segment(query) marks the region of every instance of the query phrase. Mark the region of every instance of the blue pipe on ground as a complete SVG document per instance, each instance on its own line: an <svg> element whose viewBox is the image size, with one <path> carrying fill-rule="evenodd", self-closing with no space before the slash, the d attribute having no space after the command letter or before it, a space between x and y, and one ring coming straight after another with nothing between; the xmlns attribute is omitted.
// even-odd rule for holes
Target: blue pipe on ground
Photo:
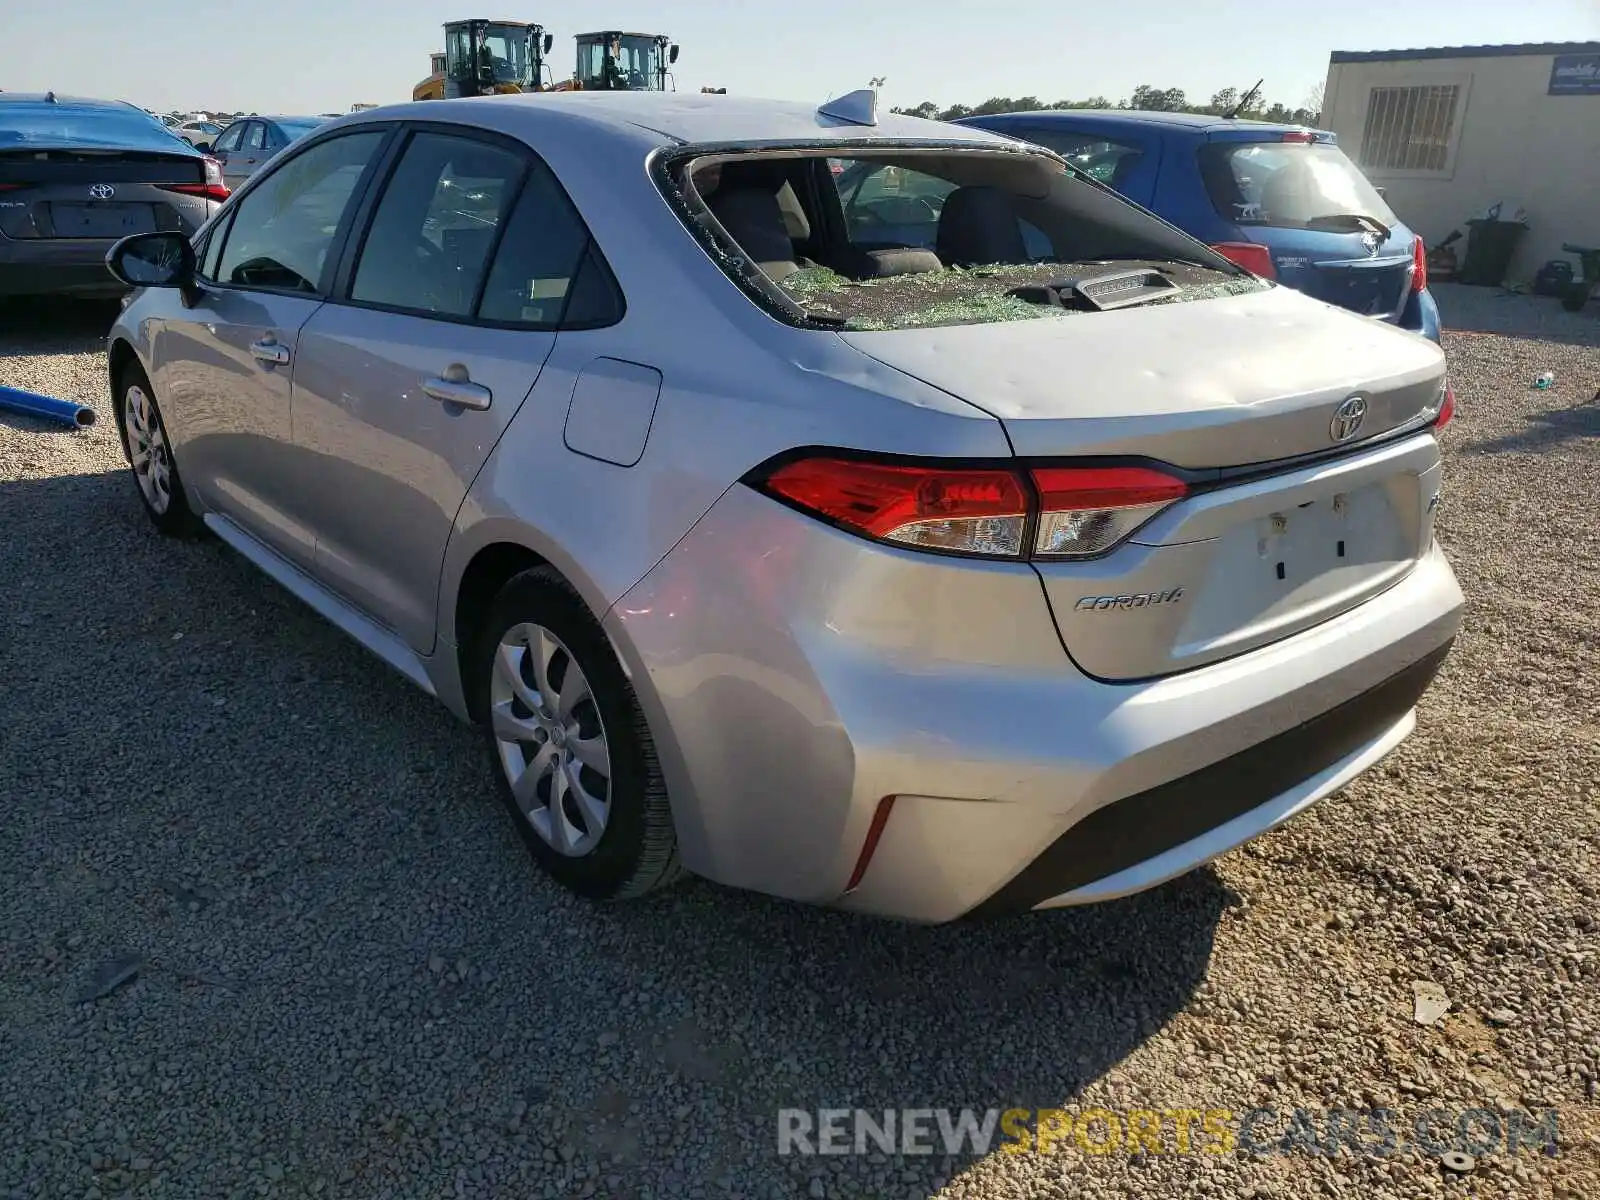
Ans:
<svg viewBox="0 0 1600 1200"><path fill-rule="evenodd" d="M96 419L96 413L92 407L69 401L0 386L0 408L53 420L62 424L83 428L93 425Z"/></svg>

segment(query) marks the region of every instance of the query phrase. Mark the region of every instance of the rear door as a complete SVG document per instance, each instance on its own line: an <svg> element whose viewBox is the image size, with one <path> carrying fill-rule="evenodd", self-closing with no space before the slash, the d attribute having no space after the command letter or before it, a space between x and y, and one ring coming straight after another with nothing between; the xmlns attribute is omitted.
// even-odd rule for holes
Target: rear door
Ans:
<svg viewBox="0 0 1600 1200"><path fill-rule="evenodd" d="M156 389L162 398L187 483L199 492L204 504L300 567L309 568L314 544L303 520L306 464L295 452L292 436L292 381L301 327L322 303L350 214L389 133L385 127L365 127L314 144L278 165L241 196L208 239L202 262L200 296L155 332Z"/></svg>
<svg viewBox="0 0 1600 1200"><path fill-rule="evenodd" d="M316 313L301 332L295 379L295 443L304 460L318 464L304 496L316 539L315 572L319 580L425 654L433 648L439 574L445 547L468 488L540 375L588 250L588 232L551 172L520 143L454 126L419 126L411 132L342 265L339 297Z"/></svg>
<svg viewBox="0 0 1600 1200"><path fill-rule="evenodd" d="M1280 283L1364 316L1398 322L1409 298L1414 274L1415 239L1357 167L1338 148L1332 134L1287 131L1265 140L1247 129L1214 131L1198 151L1201 180L1213 208L1238 231L1233 239L1267 246Z"/></svg>

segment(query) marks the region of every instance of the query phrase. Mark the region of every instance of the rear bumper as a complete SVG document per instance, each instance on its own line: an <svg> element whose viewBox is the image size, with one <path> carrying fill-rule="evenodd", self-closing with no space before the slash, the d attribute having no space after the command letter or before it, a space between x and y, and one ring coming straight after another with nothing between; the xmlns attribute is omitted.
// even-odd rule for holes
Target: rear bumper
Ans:
<svg viewBox="0 0 1600 1200"><path fill-rule="evenodd" d="M1199 865L1335 791L1399 743L1413 725L1411 709L1459 629L1463 596L1437 545L1396 585L1347 613L1279 642L1219 663L1145 683L1103 684L1076 670L1055 633L1036 573L1021 564L973 564L873 546L809 520L742 488L734 488L645 580L614 607L605 621L655 734L686 867L715 881L796 899L922 922L1104 899L1148 887ZM858 887L846 891L884 797L895 797Z"/></svg>
<svg viewBox="0 0 1600 1200"><path fill-rule="evenodd" d="M111 241L83 242L63 239L59 241L42 239L25 241L0 239L0 296L69 295L88 297L115 297L125 294L129 289L113 277L105 265L105 256L115 243Z"/></svg>

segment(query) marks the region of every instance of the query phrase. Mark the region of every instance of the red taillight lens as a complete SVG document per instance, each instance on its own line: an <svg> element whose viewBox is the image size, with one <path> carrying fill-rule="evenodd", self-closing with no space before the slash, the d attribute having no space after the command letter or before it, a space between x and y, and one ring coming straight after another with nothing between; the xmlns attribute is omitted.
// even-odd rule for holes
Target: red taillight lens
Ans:
<svg viewBox="0 0 1600 1200"><path fill-rule="evenodd" d="M1185 481L1155 469L1138 467L1076 468L1037 468L1031 473L1039 496L1040 514L1033 550L1037 557L1086 557L1100 554L1120 543L1161 510L1189 493Z"/></svg>
<svg viewBox="0 0 1600 1200"><path fill-rule="evenodd" d="M1212 244L1212 249L1231 261L1258 276L1267 279L1276 279L1276 274L1270 251L1264 246L1252 243L1238 242Z"/></svg>
<svg viewBox="0 0 1600 1200"><path fill-rule="evenodd" d="M1280 140L1285 143L1310 143L1314 141L1314 134L1310 131L1289 131L1283 133Z"/></svg>
<svg viewBox="0 0 1600 1200"><path fill-rule="evenodd" d="M161 185L163 190L186 195L199 196L216 201L224 201L229 197L230 191L224 184L181 184Z"/></svg>
<svg viewBox="0 0 1600 1200"><path fill-rule="evenodd" d="M0 182L0 191L4 191L20 189L26 185L20 183L6 182Z"/></svg>
<svg viewBox="0 0 1600 1200"><path fill-rule="evenodd" d="M873 538L932 549L971 554L1015 556L1020 553L1028 506L1021 482L1013 472L1000 469L953 469L885 464L821 457L800 460L779 468L764 481L767 491L844 527Z"/></svg>
<svg viewBox="0 0 1600 1200"><path fill-rule="evenodd" d="M231 193L225 183L220 163L214 158L208 155L203 158L205 182L201 184L181 184L163 185L163 189L182 194L199 196L219 202L227 199Z"/></svg>
<svg viewBox="0 0 1600 1200"><path fill-rule="evenodd" d="M1031 490L1018 473L1002 468L921 467L821 456L794 461L777 469L756 484L763 490L809 513L869 538L943 552L990 557L1082 558L1102 554L1116 546L1165 507L1189 493L1186 482L1159 470L1142 467L1050 467L1031 470ZM1032 546L1023 543L1031 519L1036 530Z"/></svg>
<svg viewBox="0 0 1600 1200"><path fill-rule="evenodd" d="M1434 421L1434 429L1443 429L1453 418L1455 410L1455 400L1452 388L1447 383L1439 412Z"/></svg>
<svg viewBox="0 0 1600 1200"><path fill-rule="evenodd" d="M1427 287L1427 274L1426 249L1423 239L1419 236L1414 239L1413 253L1414 269L1411 285L1412 292L1420 292Z"/></svg>

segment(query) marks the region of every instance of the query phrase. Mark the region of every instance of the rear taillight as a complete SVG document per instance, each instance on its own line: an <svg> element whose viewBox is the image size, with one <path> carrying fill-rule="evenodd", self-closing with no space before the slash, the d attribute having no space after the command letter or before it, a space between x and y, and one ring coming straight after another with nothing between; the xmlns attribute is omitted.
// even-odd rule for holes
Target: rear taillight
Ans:
<svg viewBox="0 0 1600 1200"><path fill-rule="evenodd" d="M1015 557L1021 553L1029 504L1021 481L1012 471L996 469L956 469L895 465L820 457L797 460L780 468L764 480L767 491L831 522L874 539L948 552Z"/></svg>
<svg viewBox="0 0 1600 1200"><path fill-rule="evenodd" d="M758 489L797 508L861 536L910 547L981 557L1066 559L1095 557L1113 549L1167 506L1189 494L1185 481L1149 467L1036 467L1025 473L1008 469L902 465L820 455L794 461L750 480Z"/></svg>
<svg viewBox="0 0 1600 1200"><path fill-rule="evenodd" d="M1226 242L1211 245L1211 249L1253 274L1266 279L1276 279L1276 271L1268 248L1259 244L1244 242Z"/></svg>
<svg viewBox="0 0 1600 1200"><path fill-rule="evenodd" d="M1443 398L1441 402L1439 411L1433 423L1435 429L1443 429L1453 418L1455 410L1455 400L1452 387L1446 384Z"/></svg>
<svg viewBox="0 0 1600 1200"><path fill-rule="evenodd" d="M1186 482L1154 469L1139 467L1079 468L1036 468L1032 473L1040 500L1040 517L1033 552L1040 557L1084 557L1100 554L1115 546L1167 506L1188 494Z"/></svg>
<svg viewBox="0 0 1600 1200"><path fill-rule="evenodd" d="M1411 285L1412 292L1420 292L1427 287L1427 257L1425 243L1419 235L1414 239L1413 252L1413 261L1414 267Z"/></svg>
<svg viewBox="0 0 1600 1200"><path fill-rule="evenodd" d="M1285 143L1312 143L1315 139L1315 134L1310 131L1302 131L1296 130L1283 133L1280 140Z"/></svg>
<svg viewBox="0 0 1600 1200"><path fill-rule="evenodd" d="M181 194L199 196L219 202L228 199L231 190L225 184L220 162L209 156L205 156L203 160L205 173L205 182L200 184L180 184L162 185L162 189Z"/></svg>

